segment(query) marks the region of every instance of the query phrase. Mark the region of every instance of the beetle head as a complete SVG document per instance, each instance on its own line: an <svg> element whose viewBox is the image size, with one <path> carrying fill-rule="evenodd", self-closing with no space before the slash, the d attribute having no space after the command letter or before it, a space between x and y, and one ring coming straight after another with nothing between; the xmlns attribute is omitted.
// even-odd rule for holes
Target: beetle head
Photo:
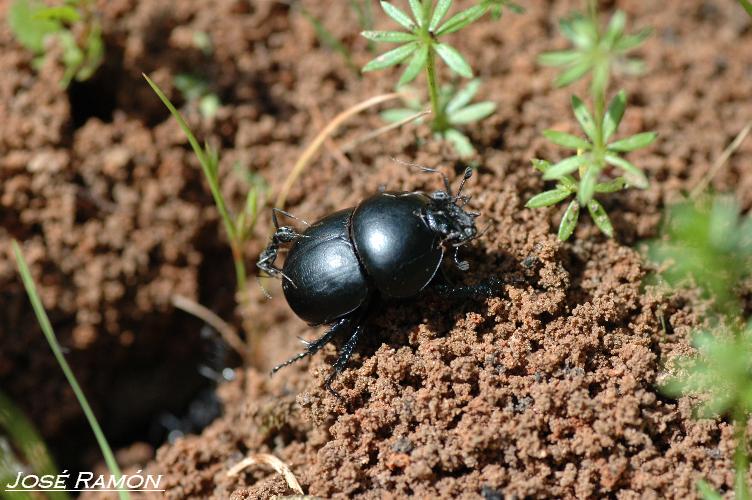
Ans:
<svg viewBox="0 0 752 500"><path fill-rule="evenodd" d="M461 194L465 183L472 176L472 169L468 167L465 171L460 186L456 195L452 195L448 190L436 191L429 195L431 202L430 207L425 216L430 228L441 236L442 241L455 247L460 246L473 239L479 234L474 221L481 214L464 209L471 198Z"/></svg>

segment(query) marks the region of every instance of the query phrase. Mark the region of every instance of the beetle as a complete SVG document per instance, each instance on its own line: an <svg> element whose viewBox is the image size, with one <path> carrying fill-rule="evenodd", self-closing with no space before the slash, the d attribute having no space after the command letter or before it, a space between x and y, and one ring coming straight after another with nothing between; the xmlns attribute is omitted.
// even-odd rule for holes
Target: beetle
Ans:
<svg viewBox="0 0 752 500"><path fill-rule="evenodd" d="M279 226L277 214L297 219L293 215L276 208L272 208L272 219L276 229L269 244L259 257L257 267L270 276L280 278L285 298L295 314L312 326L325 324L331 326L321 337L307 344L304 351L272 369L272 373L320 350L338 333L349 335L325 383L326 389L338 396L330 384L345 367L364 329L364 321L373 304L380 299L405 299L417 296L434 280L447 250L453 250L453 260L460 270L467 271L469 263L458 259L458 248L479 236L474 220L481 214L465 209L471 197L462 195L463 187L472 174L472 168L466 168L456 195L452 195L448 178L435 169L418 167L425 172L439 173L443 177L444 189L427 194L421 191L403 192L381 191L361 201L357 206L343 209L326 216L300 232L290 226ZM437 284L438 291L446 296L467 297L477 295L491 295L501 282L497 279L491 278L480 284L468 286L451 286L444 283ZM289 244L289 251L282 268L275 264L280 248Z"/></svg>

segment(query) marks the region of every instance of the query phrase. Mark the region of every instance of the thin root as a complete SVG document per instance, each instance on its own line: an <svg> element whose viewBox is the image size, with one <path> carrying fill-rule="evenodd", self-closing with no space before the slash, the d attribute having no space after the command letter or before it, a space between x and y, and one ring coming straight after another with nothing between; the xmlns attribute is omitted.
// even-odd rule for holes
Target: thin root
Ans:
<svg viewBox="0 0 752 500"><path fill-rule="evenodd" d="M717 159L707 173L695 186L690 193L690 199L695 200L707 187L723 166L727 163L730 158L739 148L752 129L752 122L749 122L740 132L735 138L727 147Z"/></svg>
<svg viewBox="0 0 752 500"><path fill-rule="evenodd" d="M245 469L253 465L267 465L271 467L278 473L282 475L289 487L299 495L304 495L303 491L298 481L289 466L277 457L273 455L265 453L256 453L248 456L232 467L227 473L228 478L236 476Z"/></svg>

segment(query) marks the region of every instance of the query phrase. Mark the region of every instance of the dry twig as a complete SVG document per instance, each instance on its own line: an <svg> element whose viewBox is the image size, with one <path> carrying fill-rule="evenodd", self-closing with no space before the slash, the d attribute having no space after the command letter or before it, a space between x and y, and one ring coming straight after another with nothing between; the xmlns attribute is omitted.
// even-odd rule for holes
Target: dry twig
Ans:
<svg viewBox="0 0 752 500"><path fill-rule="evenodd" d="M242 471L250 466L259 464L271 466L275 471L283 476L288 486L299 495L304 495L302 488L288 465L274 455L263 453L257 453L248 456L232 467L227 473L228 477L233 477L237 475Z"/></svg>

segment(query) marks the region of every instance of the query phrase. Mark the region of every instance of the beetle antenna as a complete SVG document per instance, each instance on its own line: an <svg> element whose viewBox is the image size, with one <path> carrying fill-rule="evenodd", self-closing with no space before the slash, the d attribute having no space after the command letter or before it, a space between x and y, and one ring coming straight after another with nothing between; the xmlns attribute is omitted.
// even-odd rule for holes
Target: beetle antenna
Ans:
<svg viewBox="0 0 752 500"><path fill-rule="evenodd" d="M307 226L311 225L306 221L284 210L277 208L272 208L272 219L276 229L279 229L279 226L277 218L277 213L300 222Z"/></svg>
<svg viewBox="0 0 752 500"><path fill-rule="evenodd" d="M455 197L455 201L459 199L465 199L461 198L461 194L466 182L472 175L473 171L472 167L467 167L464 172L463 177ZM465 200L465 205L467 202ZM469 198L468 199L469 202Z"/></svg>
<svg viewBox="0 0 752 500"><path fill-rule="evenodd" d="M392 160L405 166L415 168L427 173L434 173L438 174L442 176L445 189L447 193L451 193L451 188L450 183L448 177L444 173L439 171L439 170L421 165L414 162L411 162L399 159L395 157L391 157Z"/></svg>

